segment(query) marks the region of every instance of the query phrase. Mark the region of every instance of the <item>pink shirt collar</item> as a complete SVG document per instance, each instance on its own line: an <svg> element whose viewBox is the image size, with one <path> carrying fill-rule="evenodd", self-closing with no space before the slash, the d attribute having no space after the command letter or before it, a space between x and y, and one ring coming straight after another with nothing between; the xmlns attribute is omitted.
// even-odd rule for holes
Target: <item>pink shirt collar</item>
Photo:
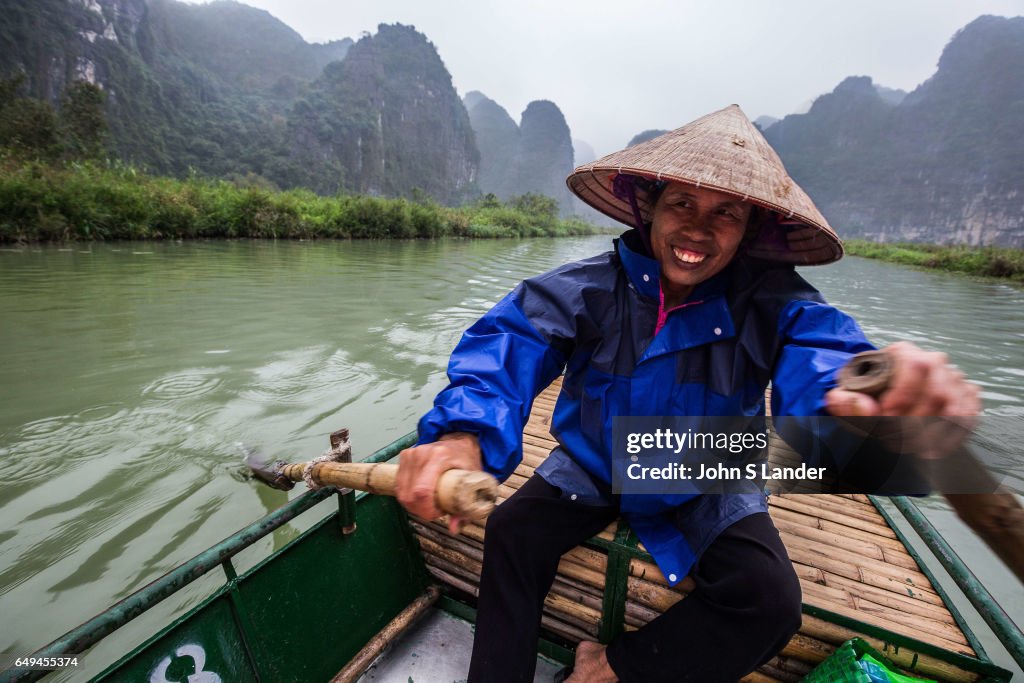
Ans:
<svg viewBox="0 0 1024 683"><path fill-rule="evenodd" d="M655 335L656 336L664 326L667 320L667 316L671 313L685 308L703 303L703 300L686 302L667 310L665 308L665 299L663 289L659 288L659 305Z"/></svg>

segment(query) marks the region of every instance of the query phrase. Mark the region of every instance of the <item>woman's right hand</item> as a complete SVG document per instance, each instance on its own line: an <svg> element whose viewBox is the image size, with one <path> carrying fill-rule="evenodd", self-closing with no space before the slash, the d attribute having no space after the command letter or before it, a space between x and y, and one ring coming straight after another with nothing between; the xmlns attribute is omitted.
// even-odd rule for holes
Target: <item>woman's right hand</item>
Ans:
<svg viewBox="0 0 1024 683"><path fill-rule="evenodd" d="M436 519L444 514L436 507L435 494L439 478L446 470L457 469L476 471L482 470L482 456L478 439L474 434L455 432L444 435L436 442L414 446L399 453L399 468L396 479L396 496L400 504L411 514L423 520ZM453 534L458 532L463 520L453 515L449 522L449 529Z"/></svg>

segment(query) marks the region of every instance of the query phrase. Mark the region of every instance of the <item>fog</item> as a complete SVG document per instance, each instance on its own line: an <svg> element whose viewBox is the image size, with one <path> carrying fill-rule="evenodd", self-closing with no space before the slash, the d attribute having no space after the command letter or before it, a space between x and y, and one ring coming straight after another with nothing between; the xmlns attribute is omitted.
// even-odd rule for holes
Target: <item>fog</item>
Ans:
<svg viewBox="0 0 1024 683"><path fill-rule="evenodd" d="M751 118L804 112L816 96L831 91L847 75L868 75L879 85L911 91L933 74L944 46L956 31L983 13L1009 17L1024 13L1024 0L987 0L944 2L929 0L868 0L856 3L815 0L790 0L770 3L754 0L710 2L651 0L632 10L622 1L584 0L496 2L492 0L382 0L347 2L332 0L246 0L246 4L265 9L314 43L375 32L378 23L412 24L435 44L460 95L477 89L504 106L516 121L530 100L550 99L562 109L574 137L589 142L600 156L620 148L635 134L649 128L672 129L713 110L737 102Z"/></svg>

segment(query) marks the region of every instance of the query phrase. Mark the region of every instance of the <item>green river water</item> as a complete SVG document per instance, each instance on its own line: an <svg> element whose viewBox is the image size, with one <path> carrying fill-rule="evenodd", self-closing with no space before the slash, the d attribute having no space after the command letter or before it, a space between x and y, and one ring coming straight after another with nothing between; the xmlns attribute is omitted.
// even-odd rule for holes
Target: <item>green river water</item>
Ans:
<svg viewBox="0 0 1024 683"><path fill-rule="evenodd" d="M607 249L609 236L503 241L129 243L0 249L0 571L0 653L28 653L287 500L289 494L264 489L242 475L241 446L289 460L309 459L326 448L328 432L350 426L357 458L410 431L445 381L445 360L464 329L524 277ZM854 315L877 345L903 339L946 351L984 389L985 413L1024 420L1024 290L1006 285L850 258L836 265L802 271L831 301ZM955 520L938 499L925 500L927 513L1019 624L1024 622L1024 599L1018 582ZM1002 454L1010 487L1024 493L1024 456L1008 436ZM154 623L200 599L201 587L170 600L148 618ZM252 562L295 535L298 527L290 527L254 549Z"/></svg>

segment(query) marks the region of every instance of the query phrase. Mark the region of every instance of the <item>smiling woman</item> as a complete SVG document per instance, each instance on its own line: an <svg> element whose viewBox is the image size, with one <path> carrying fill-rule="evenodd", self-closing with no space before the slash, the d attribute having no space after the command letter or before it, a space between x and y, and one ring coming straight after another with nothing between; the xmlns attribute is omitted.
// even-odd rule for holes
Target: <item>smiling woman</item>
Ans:
<svg viewBox="0 0 1024 683"><path fill-rule="evenodd" d="M550 421L558 442L542 465L490 515L483 549L476 631L468 681L531 680L544 596L552 586L560 556L622 515L673 586L689 576L697 586L688 598L638 630L616 636L606 646L581 641L571 682L662 680L735 681L778 653L800 625L800 586L756 483L724 496L662 489L639 494L618 488L612 476L614 419L623 416L764 416L766 386L772 382L772 416L874 414L908 414L947 395L963 397L949 414L975 414L977 390L952 371L941 354L928 354L910 345L891 346L886 352L905 369L903 390L920 397L915 407L894 403L895 386L878 401L835 389L835 373L856 353L872 347L854 321L835 308L795 272L795 265L829 264L843 256L839 238L808 196L797 186L768 142L737 106L730 106L660 136L577 168L566 182L591 207L632 226L609 253L565 265L523 282L464 333L448 364L450 382L418 424L418 444L401 452L397 497L410 513L425 519L438 517L433 494L441 474L448 469L481 469L510 481L524 455L522 429L536 395L564 371L564 380ZM819 438L829 448L849 446L824 433ZM710 666L705 658L711 650L721 657Z"/></svg>

